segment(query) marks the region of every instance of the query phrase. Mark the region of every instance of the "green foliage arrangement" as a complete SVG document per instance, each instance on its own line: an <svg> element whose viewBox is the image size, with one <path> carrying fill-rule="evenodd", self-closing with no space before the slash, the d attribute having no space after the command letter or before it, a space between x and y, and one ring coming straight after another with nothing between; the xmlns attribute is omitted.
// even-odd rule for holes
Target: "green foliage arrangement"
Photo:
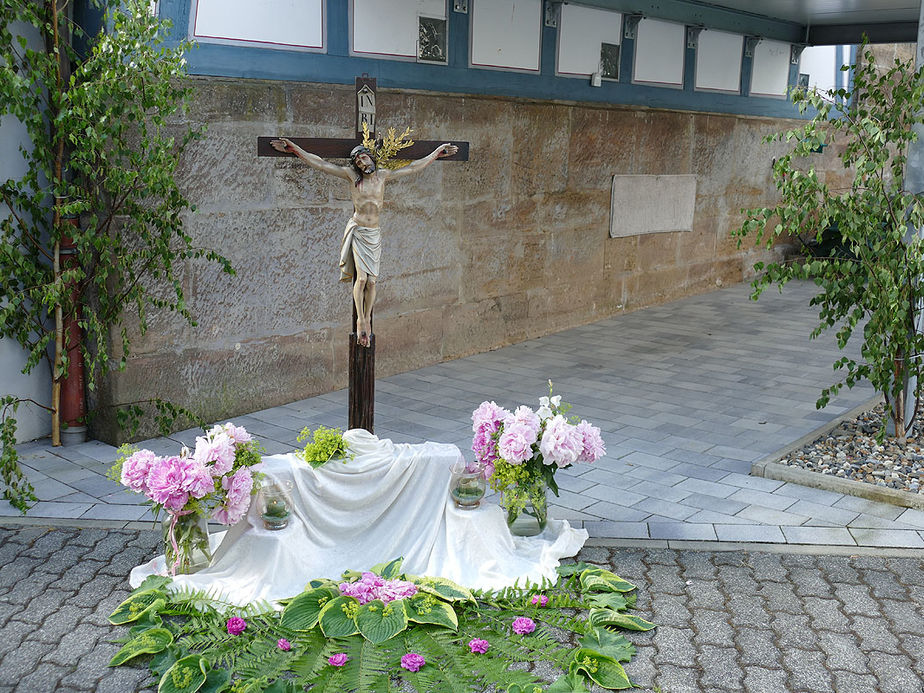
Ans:
<svg viewBox="0 0 924 693"><path fill-rule="evenodd" d="M3 19L0 29L0 113L24 125L33 146L21 148L26 170L20 178L0 181L0 294L0 336L17 341L28 354L24 374L45 360L52 375L53 444L59 444L59 389L69 361L63 326L66 319L75 318L86 336L81 346L87 388L93 391L99 378L113 368L125 368L131 339L123 319L126 309L137 315L142 334L146 328L146 310L151 306L173 310L195 325L184 298L179 270L188 259L203 258L218 263L225 272L234 273L228 261L216 253L196 247L183 226L183 213L192 208L175 181L179 152L202 133L170 120L186 110L191 97L183 54L191 45L164 46L165 24L152 15L147 0L92 0L104 12L103 29L91 37L72 19L68 0L0 0ZM13 395L3 398L1 465L5 496L23 511L33 496L20 471L15 448L9 443L15 430ZM159 425L192 413L156 399L124 404L118 422L135 424L148 406L155 405ZM79 262L62 261L62 240L72 238ZM39 38L33 44L13 27Z"/></svg>
<svg viewBox="0 0 924 693"><path fill-rule="evenodd" d="M782 286L792 279L810 279L822 289L810 302L819 309L819 323L810 336L814 337L834 328L838 346L843 349L864 320L860 360L845 356L834 362L834 369L847 371L843 379L822 390L816 407L823 408L840 389L867 379L884 396L896 436L903 439L916 411L904 411L909 393L917 401L922 389L921 355L924 351L924 336L916 323L924 295L924 242L915 230L924 227L924 195L906 190L903 181L909 145L918 138L914 130L924 124L924 70L915 71L911 63L896 61L888 70L877 72L873 53L863 44L851 88L826 92L796 90L792 97L802 113L812 107L817 114L802 127L768 137L766 141L794 143L793 150L773 162L773 178L781 199L775 206L748 210L743 226L734 232L740 241L753 234L758 244L772 245L777 237L812 235L821 243L833 232L838 242L825 253L790 263L755 264L755 268L764 273L753 282L755 300L771 284ZM810 157L826 145L835 145L845 169L846 184L828 184L811 164Z"/></svg>
<svg viewBox="0 0 924 693"><path fill-rule="evenodd" d="M320 425L312 434L310 428L306 427L297 435L297 442L301 443L307 441L303 450L294 453L314 468L318 468L335 458L341 458L344 463L349 457L343 438L343 431L338 428L329 428Z"/></svg>
<svg viewBox="0 0 924 693"><path fill-rule="evenodd" d="M594 684L613 690L633 687L620 662L630 661L636 649L619 630L649 631L655 625L628 612L635 604L634 586L604 568L584 563L561 566L558 581L512 587L496 592L473 591L441 578L418 577L401 573L401 558L372 568L384 580L408 580L416 586L416 594L384 603L376 599L363 604L330 579L312 580L301 594L286 602L281 613L265 603L240 608L198 591L170 588L170 578L151 576L110 616L110 623L131 627L110 667L145 660L158 684L158 693L231 692L236 693L355 692L382 693L399 690L400 681L421 693L480 691L492 686L509 693L581 693ZM564 673L551 685L514 664L547 660ZM353 585L370 575L347 571L342 580Z"/></svg>

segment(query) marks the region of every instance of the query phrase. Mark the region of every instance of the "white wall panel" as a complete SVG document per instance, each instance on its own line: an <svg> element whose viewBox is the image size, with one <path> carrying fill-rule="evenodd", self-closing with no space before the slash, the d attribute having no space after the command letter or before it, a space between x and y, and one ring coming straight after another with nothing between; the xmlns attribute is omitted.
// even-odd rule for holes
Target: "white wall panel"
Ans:
<svg viewBox="0 0 924 693"><path fill-rule="evenodd" d="M714 30L705 30L700 33L696 53L695 88L702 90L733 92L738 93L740 89L741 69L743 46L743 36L736 34Z"/></svg>
<svg viewBox="0 0 924 693"><path fill-rule="evenodd" d="M750 93L754 95L786 97L790 67L790 61L791 49L790 44L766 39L760 41L754 49Z"/></svg>
<svg viewBox="0 0 924 693"><path fill-rule="evenodd" d="M472 56L472 65L538 71L540 66L540 49L542 25L542 0L470 0L472 43Z"/></svg>
<svg viewBox="0 0 924 693"><path fill-rule="evenodd" d="M618 12L575 5L564 5L561 9L561 15L559 23L558 72L564 74L589 75L599 70L601 43L621 44L622 26L622 15Z"/></svg>
<svg viewBox="0 0 924 693"><path fill-rule="evenodd" d="M446 18L446 0L353 0L352 24L353 28L352 43L353 51L359 53L371 53L409 57L416 57L419 32L418 23L418 16Z"/></svg>
<svg viewBox="0 0 924 693"><path fill-rule="evenodd" d="M644 18L639 21L637 31L635 60L633 81L671 86L682 86L683 80L685 41L685 27L681 24L648 18Z"/></svg>
<svg viewBox="0 0 924 693"><path fill-rule="evenodd" d="M195 9L194 28L193 32L196 37L258 42L312 48L323 48L323 0L198 0Z"/></svg>

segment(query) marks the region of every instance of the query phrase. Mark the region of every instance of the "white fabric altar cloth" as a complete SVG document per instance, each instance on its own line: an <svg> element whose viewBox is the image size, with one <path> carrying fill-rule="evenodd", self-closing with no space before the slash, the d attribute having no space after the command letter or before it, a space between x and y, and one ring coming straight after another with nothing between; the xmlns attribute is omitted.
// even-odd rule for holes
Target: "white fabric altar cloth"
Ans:
<svg viewBox="0 0 924 693"><path fill-rule="evenodd" d="M298 595L312 578L339 578L344 570L367 570L373 565L403 556L403 569L406 573L444 577L471 588L499 589L518 581L552 579L561 558L575 555L587 540L587 530L571 528L568 522L551 520L540 537L511 537L500 506L485 503L477 510L458 510L448 496L451 464L461 457L457 446L430 442L418 445L396 444L357 428L343 434L353 458L346 463L333 461L316 470L292 454L265 456L263 472L273 479L293 482L293 512L285 530L265 530L255 502L245 519L212 541L221 541L208 568L192 575L177 575L174 584L208 590L240 606L258 600L274 601ZM130 586L137 587L148 574L167 574L163 554L131 571Z"/></svg>

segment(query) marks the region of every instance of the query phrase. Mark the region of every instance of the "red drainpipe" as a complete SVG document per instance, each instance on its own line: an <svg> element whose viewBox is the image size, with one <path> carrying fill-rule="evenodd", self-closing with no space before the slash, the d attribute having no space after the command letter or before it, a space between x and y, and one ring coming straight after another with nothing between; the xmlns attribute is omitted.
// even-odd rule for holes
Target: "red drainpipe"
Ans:
<svg viewBox="0 0 924 693"><path fill-rule="evenodd" d="M84 360L80 346L82 342L82 331L77 321L81 318L80 299L79 285L75 282L70 285L70 297L75 309L64 317L64 335L66 352L69 360L67 373L62 381L61 390L60 417L67 427L62 430L62 435L72 443L85 441L86 431L84 419L86 412L84 366ZM63 272L78 266L77 250L72 238L66 236L61 239L60 248L61 266ZM66 222L76 227L80 223L78 218L67 218Z"/></svg>

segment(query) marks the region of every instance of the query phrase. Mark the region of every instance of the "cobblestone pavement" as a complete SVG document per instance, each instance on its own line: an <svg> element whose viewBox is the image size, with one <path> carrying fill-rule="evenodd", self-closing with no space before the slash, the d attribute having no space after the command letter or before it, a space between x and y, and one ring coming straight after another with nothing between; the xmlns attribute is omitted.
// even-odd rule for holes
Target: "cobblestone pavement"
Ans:
<svg viewBox="0 0 924 693"><path fill-rule="evenodd" d="M816 555L735 550L711 551L661 548L590 546L577 559L604 564L638 586L638 614L660 624L652 633L627 633L639 652L626 669L641 690L665 693L827 691L839 693L908 693L924 691L924 566L919 552L896 555ZM159 538L153 530L56 529L34 527L0 530L0 693L122 693L146 689L146 670L126 667L108 669L106 664L119 647L108 641L124 634L125 628L109 626L107 616L128 595L127 573L158 550Z"/></svg>

